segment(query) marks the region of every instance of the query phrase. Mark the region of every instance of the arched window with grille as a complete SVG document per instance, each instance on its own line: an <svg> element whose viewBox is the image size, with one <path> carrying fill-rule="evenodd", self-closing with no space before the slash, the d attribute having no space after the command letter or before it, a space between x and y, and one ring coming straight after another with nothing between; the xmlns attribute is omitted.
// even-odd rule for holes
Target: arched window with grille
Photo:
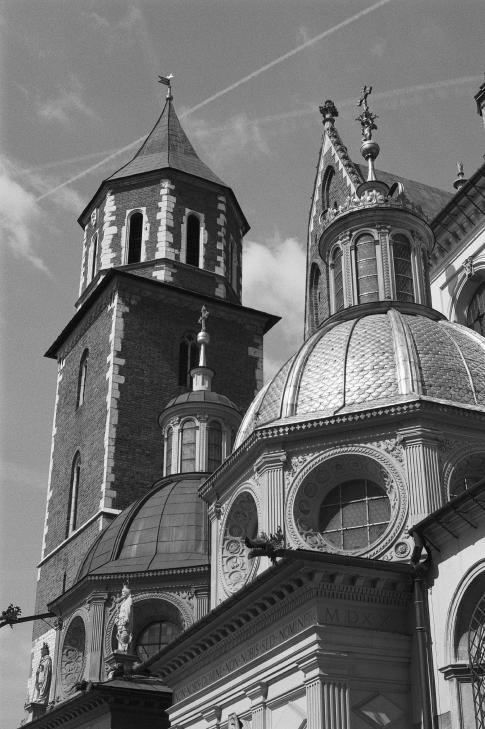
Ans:
<svg viewBox="0 0 485 729"><path fill-rule="evenodd" d="M185 387L191 387L191 378L190 371L198 364L197 355L197 344L195 334L191 333L185 333L179 346L179 385Z"/></svg>
<svg viewBox="0 0 485 729"><path fill-rule="evenodd" d="M181 465L180 472L183 473L192 472L196 470L196 450L197 428L196 424L194 420L186 420L182 427L181 434Z"/></svg>
<svg viewBox="0 0 485 729"><path fill-rule="evenodd" d="M322 211L326 211L335 202L332 199L332 182L335 174L335 170L332 166L328 166L325 171L323 180L322 185Z"/></svg>
<svg viewBox="0 0 485 729"><path fill-rule="evenodd" d="M76 408L82 405L85 399L85 395L87 378L88 366L89 350L85 349L81 357L78 376L77 398L76 403Z"/></svg>
<svg viewBox="0 0 485 729"><path fill-rule="evenodd" d="M467 327L471 328L479 333L483 336L485 336L485 282L480 285L471 298L467 311L466 322Z"/></svg>
<svg viewBox="0 0 485 729"><path fill-rule="evenodd" d="M172 459L173 437L173 428L169 427L167 431L166 437L165 448L165 475L170 475L172 472Z"/></svg>
<svg viewBox="0 0 485 729"><path fill-rule="evenodd" d="M78 525L78 505L81 469L81 459L80 454L78 451L74 457L72 464L68 507L68 513L66 529L66 538L75 531Z"/></svg>
<svg viewBox="0 0 485 729"><path fill-rule="evenodd" d="M395 234L392 239L393 260L395 281L396 300L406 302L415 302L411 253L411 246L407 237L402 234Z"/></svg>
<svg viewBox="0 0 485 729"><path fill-rule="evenodd" d="M208 471L211 472L215 470L222 462L222 429L221 424L217 421L210 421L208 428Z"/></svg>
<svg viewBox="0 0 485 729"><path fill-rule="evenodd" d="M334 312L340 311L344 306L344 295L343 262L343 253L341 248L337 247L334 252L332 259L333 281L333 286Z"/></svg>
<svg viewBox="0 0 485 729"><path fill-rule="evenodd" d="M148 660L178 636L182 631L181 627L170 621L157 621L151 623L142 630L135 643L135 651L140 661Z"/></svg>
<svg viewBox="0 0 485 729"><path fill-rule="evenodd" d="M356 242L355 251L358 303L360 304L379 300L379 293L375 239L369 234L364 234L358 238Z"/></svg>
<svg viewBox="0 0 485 729"><path fill-rule="evenodd" d="M128 223L128 249L127 262L128 264L140 262L141 258L142 239L143 227L143 214L140 212L135 212L131 214Z"/></svg>
<svg viewBox="0 0 485 729"><path fill-rule="evenodd" d="M200 262L200 219L194 214L189 214L187 220L186 245L186 263L193 266L199 266Z"/></svg>

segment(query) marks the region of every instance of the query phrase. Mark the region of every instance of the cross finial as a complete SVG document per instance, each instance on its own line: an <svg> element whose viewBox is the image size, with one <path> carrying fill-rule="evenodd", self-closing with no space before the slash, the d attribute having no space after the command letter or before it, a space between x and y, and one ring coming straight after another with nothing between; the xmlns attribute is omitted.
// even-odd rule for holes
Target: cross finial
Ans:
<svg viewBox="0 0 485 729"><path fill-rule="evenodd" d="M363 105L365 111L368 111L368 106L367 99L370 94L371 94L372 90L372 86L368 87L364 85L361 91L361 97L358 103L359 107Z"/></svg>
<svg viewBox="0 0 485 729"><path fill-rule="evenodd" d="M204 331L206 330L206 319L207 319L209 315L209 311L207 310L205 306L202 306L201 311L201 315L198 321L201 325L201 330Z"/></svg>

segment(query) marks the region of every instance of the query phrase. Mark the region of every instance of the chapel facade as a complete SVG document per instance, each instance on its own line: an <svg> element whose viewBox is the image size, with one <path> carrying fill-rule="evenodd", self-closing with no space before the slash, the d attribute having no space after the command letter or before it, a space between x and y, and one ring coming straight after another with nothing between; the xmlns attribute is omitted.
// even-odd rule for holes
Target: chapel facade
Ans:
<svg viewBox="0 0 485 729"><path fill-rule="evenodd" d="M364 727L484 729L485 567L482 554L485 543L485 343L483 325L485 293L485 216L484 165L467 181L460 167L454 194L376 170L375 116L365 87L360 101L363 165L353 162L337 130L338 111L331 100L322 105L323 132L308 226L304 343L265 386L262 381L262 337L278 318L241 305L242 245L248 225L231 189L200 160L176 117L170 86L162 115L132 160L102 184L78 220L84 231L82 272L76 314L46 354L58 360L58 382L43 552L39 570L37 613L49 609L58 619L56 629L35 623L27 713L34 727L176 727L180 729L307 729ZM39 694L36 670L48 652L51 662L49 687ZM483 116L484 85L475 98Z"/></svg>

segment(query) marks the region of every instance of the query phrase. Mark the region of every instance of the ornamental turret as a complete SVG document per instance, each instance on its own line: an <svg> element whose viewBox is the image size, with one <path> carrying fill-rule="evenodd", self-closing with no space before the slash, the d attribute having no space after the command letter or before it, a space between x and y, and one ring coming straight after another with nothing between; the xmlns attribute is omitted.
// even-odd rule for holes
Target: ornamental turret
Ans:
<svg viewBox="0 0 485 729"><path fill-rule="evenodd" d="M207 366L207 348L210 342L210 336L205 325L210 312L203 305L199 320L200 330L197 336L199 351L198 365L190 370L192 390L170 400L158 420L163 432L164 452L163 475L168 476L173 474L198 472L211 473L226 459L231 452L237 430L241 420L240 413L234 403L224 396L212 391L211 386L214 370Z"/></svg>

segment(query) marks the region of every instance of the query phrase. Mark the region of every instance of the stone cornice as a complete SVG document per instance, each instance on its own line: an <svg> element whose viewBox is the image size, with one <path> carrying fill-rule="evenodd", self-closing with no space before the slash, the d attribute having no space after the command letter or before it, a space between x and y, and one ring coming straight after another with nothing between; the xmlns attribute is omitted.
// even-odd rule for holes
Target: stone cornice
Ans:
<svg viewBox="0 0 485 729"><path fill-rule="evenodd" d="M385 403L363 410L350 411L322 417L288 418L257 428L199 488L199 495L209 503L220 495L220 487L228 473L233 477L238 472L246 468L248 463L252 462L261 455L266 444L276 440L281 442L315 434L321 437L322 431L352 426L365 428L388 419L419 416L441 419L446 416L450 425L453 418L458 424L463 419L471 420L481 425L485 422L485 407L461 405L424 396L415 399L402 401L395 403Z"/></svg>

